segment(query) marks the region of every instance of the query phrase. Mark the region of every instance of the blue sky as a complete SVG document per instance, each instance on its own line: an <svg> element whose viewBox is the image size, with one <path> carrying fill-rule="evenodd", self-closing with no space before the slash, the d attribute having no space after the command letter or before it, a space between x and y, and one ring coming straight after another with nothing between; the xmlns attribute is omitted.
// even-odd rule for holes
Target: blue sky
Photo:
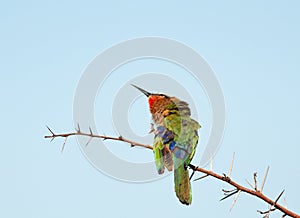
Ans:
<svg viewBox="0 0 300 218"><path fill-rule="evenodd" d="M299 167L299 145L300 75L299 52L300 48L299 13L300 2L296 1L206 1L180 2L155 0L147 2L135 1L120 2L88 1L83 2L65 1L11 1L1 3L0 11L1 37L0 43L1 69L0 79L2 151L0 155L1 186L0 217L100 217L104 216L143 217L165 216L180 217L259 217L256 210L268 209L266 204L242 193L233 211L229 212L231 200L219 203L222 188L229 188L225 184L209 178L193 184L193 204L189 207L181 206L173 192L172 176L154 182L138 184L120 182L104 175L98 171L86 160L75 139L69 139L64 154L60 154L61 139L51 143L42 137L47 133L44 125L48 125L58 132L70 131L73 127L73 99L77 84L86 66L95 56L116 43L133 38L147 36L157 36L175 39L190 46L205 58L215 71L223 90L226 104L226 127L222 145L214 160L214 170L220 173L227 172L233 151L236 157L232 177L246 186L245 179L251 180L253 172L257 172L261 181L266 167L271 166L264 193L274 198L285 188L284 196L290 209L300 213L298 200L300 176ZM131 149L121 143L109 142L111 149L128 158L135 152L151 159L151 152ZM108 94L99 93L105 98L97 99L96 107L112 97ZM149 117L146 117L144 131L148 130ZM116 134L109 130L100 130L108 134ZM202 110L197 108L199 118ZM197 91L190 87L189 92ZM142 99L138 105L144 105ZM95 114L100 120L101 114Z"/></svg>

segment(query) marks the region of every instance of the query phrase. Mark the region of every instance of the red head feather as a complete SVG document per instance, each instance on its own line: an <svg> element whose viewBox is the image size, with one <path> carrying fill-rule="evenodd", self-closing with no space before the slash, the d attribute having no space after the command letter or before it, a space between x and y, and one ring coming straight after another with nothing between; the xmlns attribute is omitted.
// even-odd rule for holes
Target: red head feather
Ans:
<svg viewBox="0 0 300 218"><path fill-rule="evenodd" d="M155 103L156 102L157 102L160 96L155 95L151 95L148 97L148 101L150 109L153 108L153 107Z"/></svg>
<svg viewBox="0 0 300 218"><path fill-rule="evenodd" d="M165 95L161 94L154 94L150 93L143 89L134 85L132 85L148 97L148 100L150 111L153 114L157 112L158 111L163 111L164 108L166 104L168 104L170 101L169 97Z"/></svg>

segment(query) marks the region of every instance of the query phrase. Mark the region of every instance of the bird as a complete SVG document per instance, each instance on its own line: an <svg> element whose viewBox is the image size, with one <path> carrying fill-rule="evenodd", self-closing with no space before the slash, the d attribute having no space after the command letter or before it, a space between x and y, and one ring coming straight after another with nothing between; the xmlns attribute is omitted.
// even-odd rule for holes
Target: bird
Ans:
<svg viewBox="0 0 300 218"><path fill-rule="evenodd" d="M169 171L174 171L174 184L176 196L183 205L190 205L192 202L192 193L188 167L194 156L199 139L198 132L201 126L197 121L191 118L191 112L188 103L179 99L176 97L171 97L165 94L157 93L151 93L133 84L130 84L144 94L148 99L149 109L155 126L154 129L154 135L153 150L155 163L158 174L163 174L166 168Z"/></svg>

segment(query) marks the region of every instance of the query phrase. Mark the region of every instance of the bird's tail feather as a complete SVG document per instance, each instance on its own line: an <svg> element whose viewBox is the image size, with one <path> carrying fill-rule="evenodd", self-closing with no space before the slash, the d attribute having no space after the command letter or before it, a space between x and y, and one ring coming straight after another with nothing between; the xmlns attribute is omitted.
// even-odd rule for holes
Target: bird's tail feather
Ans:
<svg viewBox="0 0 300 218"><path fill-rule="evenodd" d="M180 202L186 205L190 205L192 201L192 197L191 186L189 178L189 173L187 169L185 168L183 164L182 165L175 169L174 172L174 179L176 196L177 196Z"/></svg>

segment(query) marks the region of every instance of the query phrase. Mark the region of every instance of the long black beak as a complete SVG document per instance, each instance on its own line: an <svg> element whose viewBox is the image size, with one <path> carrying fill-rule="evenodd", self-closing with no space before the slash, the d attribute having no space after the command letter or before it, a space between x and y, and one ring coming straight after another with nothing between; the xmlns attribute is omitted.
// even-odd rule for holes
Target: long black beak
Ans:
<svg viewBox="0 0 300 218"><path fill-rule="evenodd" d="M135 85L131 84L131 85L140 91L148 97L152 94L143 89Z"/></svg>

